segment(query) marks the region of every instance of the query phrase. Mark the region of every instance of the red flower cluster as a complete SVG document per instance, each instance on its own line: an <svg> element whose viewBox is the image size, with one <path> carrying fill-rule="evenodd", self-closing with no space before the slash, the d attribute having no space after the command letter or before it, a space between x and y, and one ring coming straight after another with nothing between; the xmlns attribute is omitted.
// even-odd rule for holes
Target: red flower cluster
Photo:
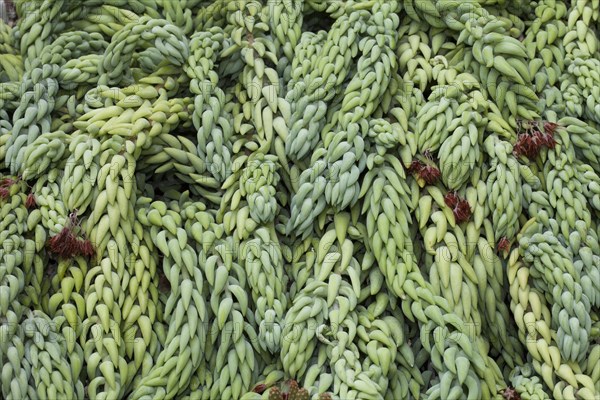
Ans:
<svg viewBox="0 0 600 400"><path fill-rule="evenodd" d="M507 388L502 390L501 393L503 397L507 400L521 400L521 398L519 394L515 389L511 387L507 387Z"/></svg>
<svg viewBox="0 0 600 400"><path fill-rule="evenodd" d="M0 198L3 199L7 199L10 195L10 187L17 182L13 179L9 178L4 178L0 183Z"/></svg>
<svg viewBox="0 0 600 400"><path fill-rule="evenodd" d="M77 237L73 233L69 227L64 227L59 234L49 239L50 250L57 255L62 258L69 258L75 255L77 251L79 246Z"/></svg>
<svg viewBox="0 0 600 400"><path fill-rule="evenodd" d="M0 187L5 187L7 188L11 186L17 182L16 180L9 178L5 178L0 181Z"/></svg>
<svg viewBox="0 0 600 400"><path fill-rule="evenodd" d="M93 246L93 245L89 239L85 239L87 240L79 240L78 243L78 253L83 256L88 258L92 258L96 255L96 251Z"/></svg>
<svg viewBox="0 0 600 400"><path fill-rule="evenodd" d="M64 227L59 234L53 237L49 240L50 250L61 258L71 258L80 255L89 258L91 258L96 254L92 244L89 240L83 240L76 237L73 233L70 228Z"/></svg>
<svg viewBox="0 0 600 400"><path fill-rule="evenodd" d="M548 134L553 135L555 130L559 125L555 123L549 122L545 122L544 125L544 131Z"/></svg>
<svg viewBox="0 0 600 400"><path fill-rule="evenodd" d="M537 157L543 147L554 148L556 143L553 137L554 132L558 124L548 122L544 123L544 133L540 130L536 122L535 122L523 132L519 134L513 149L513 153L516 157L523 155L530 159Z"/></svg>
<svg viewBox="0 0 600 400"><path fill-rule="evenodd" d="M413 160L408 168L408 171L412 173L416 173L420 171L424 165L424 163L418 160Z"/></svg>
<svg viewBox="0 0 600 400"><path fill-rule="evenodd" d="M255 393L262 394L266 389L267 388L265 384L257 384L252 391Z"/></svg>
<svg viewBox="0 0 600 400"><path fill-rule="evenodd" d="M49 239L49 243L50 251L55 254L60 258L71 258L77 256L83 256L89 258L95 257L96 252L91 242L87 239L84 240L77 237L74 232L73 229L78 225L75 213L71 213L67 226L64 227L59 234Z"/></svg>
<svg viewBox="0 0 600 400"><path fill-rule="evenodd" d="M423 179L427 184L433 184L439 179L441 175L440 171L436 168L430 165L426 164L421 161L417 160L413 160L411 164L408 168L409 172L418 174L419 178Z"/></svg>
<svg viewBox="0 0 600 400"><path fill-rule="evenodd" d="M506 252L510 250L510 243L508 239L507 239L506 236L502 237L498 243L497 247L498 251Z"/></svg>
<svg viewBox="0 0 600 400"><path fill-rule="evenodd" d="M448 193L444 196L444 200L447 206L451 208L455 217L456 223L461 223L467 221L470 217L472 213L470 206L467 200L460 198L456 192L457 191L453 191Z"/></svg>
<svg viewBox="0 0 600 400"><path fill-rule="evenodd" d="M28 209L35 207L37 204L33 193L30 193L27 198L25 204Z"/></svg>
<svg viewBox="0 0 600 400"><path fill-rule="evenodd" d="M0 199L7 199L10 195L10 187L18 182L22 178L18 177L16 180L11 178L5 178L0 181ZM26 208L32 208L37 205L33 193L30 193L27 198L25 204Z"/></svg>

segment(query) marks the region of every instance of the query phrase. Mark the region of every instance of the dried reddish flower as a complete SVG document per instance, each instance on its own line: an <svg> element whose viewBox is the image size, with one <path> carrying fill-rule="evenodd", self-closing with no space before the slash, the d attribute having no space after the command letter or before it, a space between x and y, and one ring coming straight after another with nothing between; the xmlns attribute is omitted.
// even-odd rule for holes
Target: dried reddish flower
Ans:
<svg viewBox="0 0 600 400"><path fill-rule="evenodd" d="M76 236L74 235L72 231L69 231L69 233L65 242L66 246L66 250L65 255L67 257L71 257L76 255L79 251L80 250L79 243Z"/></svg>
<svg viewBox="0 0 600 400"><path fill-rule="evenodd" d="M30 193L27 197L26 202L25 204L28 209L35 207L37 205L34 194L32 193Z"/></svg>
<svg viewBox="0 0 600 400"><path fill-rule="evenodd" d="M503 237L502 237L498 243L497 247L498 251L506 252L510 250L510 242L505 236Z"/></svg>
<svg viewBox="0 0 600 400"><path fill-rule="evenodd" d="M421 178L428 184L432 184L436 182L440 177L441 175L440 171L436 168L432 166L424 166L418 173L420 178Z"/></svg>
<svg viewBox="0 0 600 400"><path fill-rule="evenodd" d="M79 250L78 240L77 239L69 227L64 227L59 234L49 239L50 251L56 255L61 258L70 258L74 256Z"/></svg>
<svg viewBox="0 0 600 400"><path fill-rule="evenodd" d="M75 256L84 256L90 258L95 257L96 251L91 242L87 239L84 240L77 237L73 229L80 225L77 219L77 210L75 210L70 214L66 225L59 234L49 239L49 243L50 251L55 254L60 258L71 258Z"/></svg>
<svg viewBox="0 0 600 400"><path fill-rule="evenodd" d="M259 394L265 393L264 392L266 389L267 388L265 384L257 384L252 391Z"/></svg>
<svg viewBox="0 0 600 400"><path fill-rule="evenodd" d="M448 192L444 197L444 200L447 206L453 209L455 208L458 203L460 199L457 194L456 191L450 191L452 192Z"/></svg>
<svg viewBox="0 0 600 400"><path fill-rule="evenodd" d="M507 388L502 390L501 393L503 397L507 400L521 400L521 398L517 391L513 388L511 387L507 387Z"/></svg>
<svg viewBox="0 0 600 400"><path fill-rule="evenodd" d="M91 242L91 241L86 239L85 241L80 241L80 254L88 258L92 258L96 255L96 251L93 246Z"/></svg>
<svg viewBox="0 0 600 400"><path fill-rule="evenodd" d="M556 123L549 122L545 122L544 125L544 131L549 134L552 135L553 135L555 130L559 125Z"/></svg>
<svg viewBox="0 0 600 400"><path fill-rule="evenodd" d="M412 173L418 173L422 170L425 165L425 164L418 160L413 160L408 168L408 171Z"/></svg>
<svg viewBox="0 0 600 400"><path fill-rule="evenodd" d="M470 206L467 200L461 199L455 191L451 191L444 196L444 200L447 206L452 209L457 223L461 223L469 219L472 213Z"/></svg>
<svg viewBox="0 0 600 400"><path fill-rule="evenodd" d="M440 178L441 174L439 170L435 166L428 165L423 162L419 160L413 160L408 168L408 172L415 173L428 184L432 184L436 182ZM431 154L427 157L430 158Z"/></svg>
<svg viewBox="0 0 600 400"><path fill-rule="evenodd" d="M17 181L11 178L5 178L1 181L0 182L0 187L9 187L16 183Z"/></svg>
<svg viewBox="0 0 600 400"><path fill-rule="evenodd" d="M465 200L463 199L459 201L457 205L453 210L454 215L457 223L461 223L467 221L470 217L472 212L469 203Z"/></svg>
<svg viewBox="0 0 600 400"><path fill-rule="evenodd" d="M543 143L549 148L554 148L556 144L556 142L554 138L551 134L544 134L543 139Z"/></svg>
<svg viewBox="0 0 600 400"><path fill-rule="evenodd" d="M540 131L537 123L532 123L532 127L527 128L526 130L518 135L517 140L513 148L513 152L515 156L521 156L523 155L531 159L537 157L543 147L551 148L555 147L556 142L553 136L555 130L558 125L553 123L544 123L544 132Z"/></svg>
<svg viewBox="0 0 600 400"><path fill-rule="evenodd" d="M69 233L69 229L66 227L62 227L64 228L60 231L58 235L56 235L49 239L49 244L51 247L51 249L58 249L60 245L64 242L65 238L67 237Z"/></svg>
<svg viewBox="0 0 600 400"><path fill-rule="evenodd" d="M10 193L8 189L4 187L0 187L0 198L5 199L7 199L9 197Z"/></svg>
<svg viewBox="0 0 600 400"><path fill-rule="evenodd" d="M74 250L73 251L73 255L75 256L81 254L83 250L83 241L77 239L79 238L75 237L75 239L73 243Z"/></svg>

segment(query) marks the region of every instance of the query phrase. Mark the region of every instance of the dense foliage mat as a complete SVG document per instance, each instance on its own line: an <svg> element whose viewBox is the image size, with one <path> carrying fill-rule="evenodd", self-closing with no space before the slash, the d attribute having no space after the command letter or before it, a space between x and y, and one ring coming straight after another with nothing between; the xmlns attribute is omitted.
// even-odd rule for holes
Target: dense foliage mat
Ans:
<svg viewBox="0 0 600 400"><path fill-rule="evenodd" d="M17 24L0 23L0 399L187 399L305 399L599 399L600 380L600 0L555 1L479 0L335 1L301 0L37 0L16 2Z"/></svg>

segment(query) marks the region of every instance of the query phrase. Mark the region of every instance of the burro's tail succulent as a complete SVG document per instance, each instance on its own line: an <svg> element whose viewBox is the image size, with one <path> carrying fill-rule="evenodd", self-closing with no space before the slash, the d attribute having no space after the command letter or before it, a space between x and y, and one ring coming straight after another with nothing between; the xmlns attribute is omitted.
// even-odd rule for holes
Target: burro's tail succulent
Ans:
<svg viewBox="0 0 600 400"><path fill-rule="evenodd" d="M13 0L17 19L0 25L0 400L84 400L399 400L516 399L600 400L600 0L334 0L110 0Z"/></svg>

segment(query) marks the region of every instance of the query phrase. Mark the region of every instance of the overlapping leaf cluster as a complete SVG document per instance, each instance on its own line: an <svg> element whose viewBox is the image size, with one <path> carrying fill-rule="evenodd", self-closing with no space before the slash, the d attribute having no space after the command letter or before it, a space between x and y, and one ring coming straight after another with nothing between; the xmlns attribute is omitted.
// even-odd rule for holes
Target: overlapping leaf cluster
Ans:
<svg viewBox="0 0 600 400"><path fill-rule="evenodd" d="M0 24L0 397L4 399L429 399L596 399L600 391L600 11L599 1L433 0L396 1L202 0L17 0L17 25Z"/></svg>

